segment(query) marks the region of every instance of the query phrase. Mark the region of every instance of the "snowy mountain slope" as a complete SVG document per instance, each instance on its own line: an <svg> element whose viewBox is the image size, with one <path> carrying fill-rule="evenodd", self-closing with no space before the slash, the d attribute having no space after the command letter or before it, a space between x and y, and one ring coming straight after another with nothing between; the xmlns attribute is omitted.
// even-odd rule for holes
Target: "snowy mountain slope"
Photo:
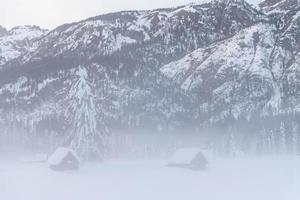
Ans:
<svg viewBox="0 0 300 200"><path fill-rule="evenodd" d="M265 0L259 4L259 7L266 12L285 12L294 9L298 6L299 6L299 0Z"/></svg>
<svg viewBox="0 0 300 200"><path fill-rule="evenodd" d="M299 11L285 14L286 22L282 29L278 30L275 24L261 23L242 30L232 38L211 45L205 48L201 48L179 60L166 65L161 68L162 73L178 84L185 90L197 94L200 102L201 107L205 108L209 107L211 112L212 120L221 120L232 116L235 118L244 117L248 119L257 114L262 115L270 114L287 113L291 112L294 108L299 106L295 104L297 96L288 94L291 87L287 85L291 83L295 89L299 83L295 80L287 82L286 76L293 77L298 76L298 63L297 59L299 52L299 34L300 26ZM292 100L293 106L289 105Z"/></svg>
<svg viewBox="0 0 300 200"><path fill-rule="evenodd" d="M0 26L0 35L1 37L8 34L8 32L4 27Z"/></svg>
<svg viewBox="0 0 300 200"><path fill-rule="evenodd" d="M150 11L130 11L107 14L92 18L76 23L63 25L52 31L45 37L39 41L38 49L25 55L22 60L26 63L48 58L57 57L82 57L89 60L94 59L100 59L105 56L110 56L117 54L125 48L143 48L139 51L151 51L161 57L167 57L160 54L177 55L182 55L195 49L211 43L231 36L241 29L264 19L264 16L249 5L243 1L231 0L226 4L221 1L217 1L205 4L195 4L169 9L161 9Z"/></svg>
<svg viewBox="0 0 300 200"><path fill-rule="evenodd" d="M88 72L88 82L92 83L97 111L97 119L100 124L104 122L111 128L130 129L142 129L160 131L175 131L181 128L195 130L208 122L216 122L244 118L248 120L271 115L275 116L285 113L298 112L300 91L299 90L299 11L294 9L283 12L266 14L257 10L242 0L216 0L201 4L192 4L175 8L170 8L147 11L129 11L112 13L61 26L40 37L36 34L38 39L30 38L29 46L24 42L23 51L10 58L16 58L5 64L0 71L0 122L35 132L42 132L46 135L52 131L66 135L71 121L65 116L65 109L69 102L70 87L74 82L74 70L79 66L84 66ZM1 29L0 34L7 34L7 31Z"/></svg>
<svg viewBox="0 0 300 200"><path fill-rule="evenodd" d="M216 108L222 105L221 115L217 116L224 117L233 114L237 117L241 114L249 114L257 109L256 106L261 107L257 100L268 95L269 91L272 86L272 72L265 63L271 54L275 39L272 33L276 28L270 25L259 24L242 31L231 39L212 45L207 48L199 49L187 56L183 59L164 66L161 70L166 76L176 81L184 90L197 92L198 95L202 97L206 96L207 99L201 103L206 104L210 101ZM267 88L262 88L263 84ZM244 94L246 88L248 92ZM253 84L250 83L252 78ZM181 66L180 70L177 69Z"/></svg>
<svg viewBox="0 0 300 200"><path fill-rule="evenodd" d="M7 62L18 57L23 54L29 51L33 51L35 47L35 45L33 45L33 40L39 38L43 35L45 35L47 31L35 26L18 26L20 27L15 27L10 30L6 30L5 28L1 27L0 28L0 66L5 64Z"/></svg>

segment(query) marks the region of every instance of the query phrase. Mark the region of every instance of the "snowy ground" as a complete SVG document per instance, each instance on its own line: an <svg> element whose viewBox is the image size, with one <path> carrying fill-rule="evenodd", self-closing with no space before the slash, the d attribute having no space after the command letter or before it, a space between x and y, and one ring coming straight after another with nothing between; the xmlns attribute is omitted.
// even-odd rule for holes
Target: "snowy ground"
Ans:
<svg viewBox="0 0 300 200"><path fill-rule="evenodd" d="M101 165L83 165L79 171L71 172L55 172L48 169L46 164L25 164L9 161L0 161L0 200L7 200L121 200L230 200L294 200L300 198L300 157L294 157L274 158L268 157L233 159L219 159L212 161L208 171L201 172L191 171L183 169L171 168L165 167L165 161L111 161Z"/></svg>

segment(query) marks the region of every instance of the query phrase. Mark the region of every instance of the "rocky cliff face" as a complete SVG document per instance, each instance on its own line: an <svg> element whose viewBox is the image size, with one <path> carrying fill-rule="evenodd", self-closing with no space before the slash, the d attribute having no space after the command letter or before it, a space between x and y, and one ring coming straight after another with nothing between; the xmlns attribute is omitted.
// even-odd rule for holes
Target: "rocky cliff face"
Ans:
<svg viewBox="0 0 300 200"><path fill-rule="evenodd" d="M40 130L61 131L67 127L68 122L63 108L68 102L68 92L73 80L74 71L79 65L88 68L90 81L94 88L99 121L104 122L110 127L163 130L173 130L177 128L188 128L193 129L205 125L213 126L219 123L228 124L242 119L248 121L266 116L276 116L299 112L299 76L300 12L298 8L277 7L285 12L269 12L275 3L269 0L262 3L263 11L258 11L243 0L235 0L221 1L215 0L209 3L188 5L170 9L160 9L149 11L130 11L107 14L70 24L63 25L49 32L39 31L25 31L28 35L19 40L16 45L2 45L2 66L0 77L0 108L2 112L1 121L5 124L9 123L35 131ZM8 35L4 29L2 38L9 38L20 32L11 30ZM4 49L8 46L16 46L14 56Z"/></svg>

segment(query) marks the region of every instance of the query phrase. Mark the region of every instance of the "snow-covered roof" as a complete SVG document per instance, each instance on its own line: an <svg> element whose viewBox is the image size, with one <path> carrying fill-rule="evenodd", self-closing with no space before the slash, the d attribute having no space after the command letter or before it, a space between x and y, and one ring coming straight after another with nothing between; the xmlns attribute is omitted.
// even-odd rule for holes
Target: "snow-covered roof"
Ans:
<svg viewBox="0 0 300 200"><path fill-rule="evenodd" d="M80 159L79 158L73 150L68 148L62 147L59 148L49 157L48 162L49 165L58 165L70 152L79 163L80 161Z"/></svg>
<svg viewBox="0 0 300 200"><path fill-rule="evenodd" d="M201 153L201 150L198 148L181 148L183 149L178 149L175 153L173 157L169 160L169 164L187 164L191 163L194 158L200 153Z"/></svg>

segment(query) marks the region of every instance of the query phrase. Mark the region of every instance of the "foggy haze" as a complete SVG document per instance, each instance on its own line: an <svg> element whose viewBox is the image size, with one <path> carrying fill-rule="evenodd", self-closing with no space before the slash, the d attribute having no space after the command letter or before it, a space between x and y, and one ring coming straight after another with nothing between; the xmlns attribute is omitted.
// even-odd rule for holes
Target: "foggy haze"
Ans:
<svg viewBox="0 0 300 200"><path fill-rule="evenodd" d="M215 200L296 200L300 197L300 0L248 0L201 0L197 1L181 0L107 0L0 0L0 200Z"/></svg>

